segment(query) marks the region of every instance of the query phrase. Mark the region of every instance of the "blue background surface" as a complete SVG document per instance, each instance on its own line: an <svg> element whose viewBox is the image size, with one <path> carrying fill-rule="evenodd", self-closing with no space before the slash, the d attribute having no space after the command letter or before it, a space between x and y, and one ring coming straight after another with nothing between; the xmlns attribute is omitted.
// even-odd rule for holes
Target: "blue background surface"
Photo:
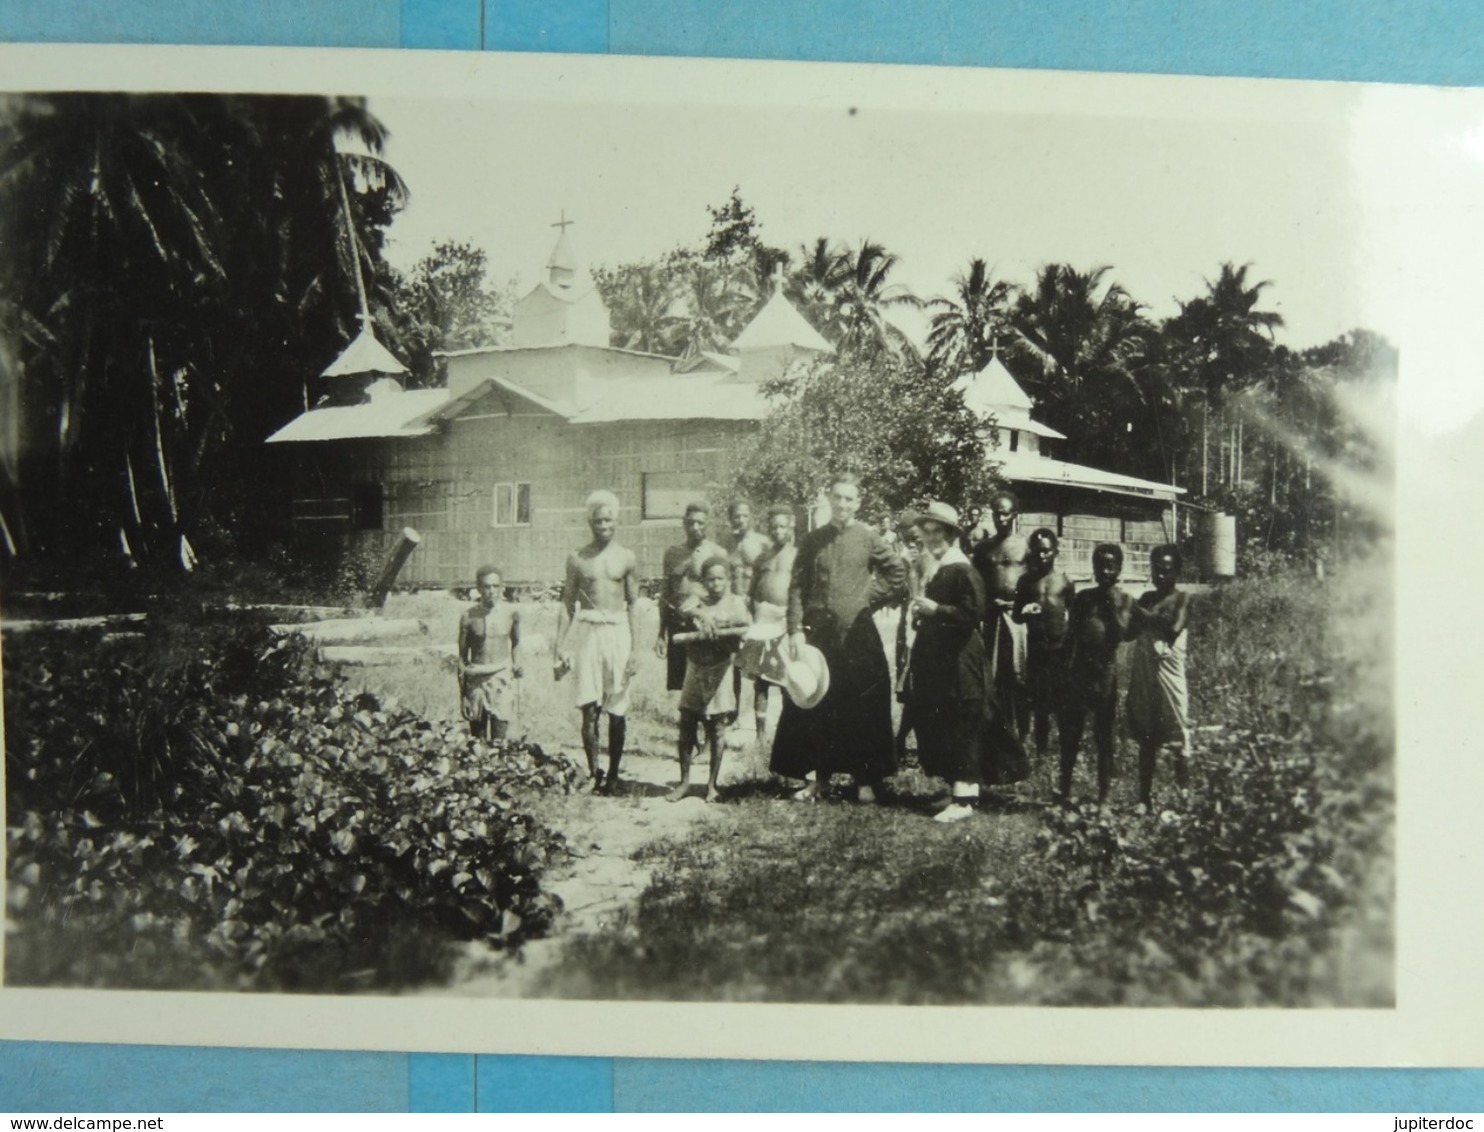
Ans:
<svg viewBox="0 0 1484 1132"><path fill-rule="evenodd" d="M188 6L165 0L0 0L0 41L221 44L603 52L1186 73L1484 86L1484 6L1472 0L1248 0L1068 0L1052 5L1023 0L759 0L729 5L703 0L199 0ZM154 1047L0 1041L0 1111L368 1111L972 1109L1010 1111L1477 1111L1484 1108L1484 1070L1344 1070L892 1065L573 1058Z"/></svg>

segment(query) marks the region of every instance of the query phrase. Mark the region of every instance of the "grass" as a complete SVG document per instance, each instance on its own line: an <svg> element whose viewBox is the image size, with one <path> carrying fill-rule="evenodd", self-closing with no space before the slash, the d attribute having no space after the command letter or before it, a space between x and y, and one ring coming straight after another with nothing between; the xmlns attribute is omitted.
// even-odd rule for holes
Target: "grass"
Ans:
<svg viewBox="0 0 1484 1132"><path fill-rule="evenodd" d="M541 993L566 998L660 998L686 1000L945 1003L985 998L994 947L1006 932L1006 910L996 896L1014 886L1039 822L1029 813L1006 815L1000 820L941 827L925 820L921 796L908 796L906 805L861 808L845 804L801 806L755 794L726 808L727 816L683 840L656 843L647 855L661 866L652 883L614 929L569 942L560 965L549 973Z"/></svg>
<svg viewBox="0 0 1484 1132"><path fill-rule="evenodd" d="M802 807L779 800L778 787L761 779L733 789L723 817L684 839L658 842L645 855L656 870L648 890L608 928L571 941L541 991L559 997L755 1001L1031 1004L1385 1006L1394 1003L1390 566L1380 557L1336 572L1327 586L1302 576L1233 583L1202 598L1193 626L1191 681L1198 735L1190 796L1176 801L1167 776L1155 783L1170 809L1144 818L1133 815L1132 750L1124 748L1110 806L1100 813L1022 808L943 828L924 818L929 783L912 770L896 777L899 805ZM1055 757L1040 760L1022 791L1030 799L1048 799ZM1086 788L1090 752L1085 751L1078 781Z"/></svg>

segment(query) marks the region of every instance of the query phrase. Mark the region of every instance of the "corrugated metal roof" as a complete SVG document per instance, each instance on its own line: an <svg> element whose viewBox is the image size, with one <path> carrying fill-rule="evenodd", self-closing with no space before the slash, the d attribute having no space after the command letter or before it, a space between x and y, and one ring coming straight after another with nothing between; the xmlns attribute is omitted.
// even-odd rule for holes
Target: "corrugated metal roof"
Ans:
<svg viewBox="0 0 1484 1132"><path fill-rule="evenodd" d="M1186 490L1176 486L1081 465L1068 463L1025 452L995 452L991 458L1002 462L1001 474L1013 482L1030 482L1089 489L1149 498L1174 499Z"/></svg>
<svg viewBox="0 0 1484 1132"><path fill-rule="evenodd" d="M390 438L426 435L433 430L431 422L421 420L449 399L448 389L439 388L388 393L363 404L317 408L302 414L269 437L265 443L310 442L345 439Z"/></svg>
<svg viewBox="0 0 1484 1132"><path fill-rule="evenodd" d="M834 353L832 345L818 333L784 295L781 290L775 290L773 294L732 343L733 350L768 348L791 345L824 353Z"/></svg>
<svg viewBox="0 0 1484 1132"><path fill-rule="evenodd" d="M341 354L321 373L324 378L368 374L405 374L410 371L378 341L368 322Z"/></svg>
<svg viewBox="0 0 1484 1132"><path fill-rule="evenodd" d="M584 389L584 404L569 418L576 424L606 423L630 420L761 420L769 410L769 402L755 384L738 382L729 375L698 374L675 378L623 379L593 382Z"/></svg>

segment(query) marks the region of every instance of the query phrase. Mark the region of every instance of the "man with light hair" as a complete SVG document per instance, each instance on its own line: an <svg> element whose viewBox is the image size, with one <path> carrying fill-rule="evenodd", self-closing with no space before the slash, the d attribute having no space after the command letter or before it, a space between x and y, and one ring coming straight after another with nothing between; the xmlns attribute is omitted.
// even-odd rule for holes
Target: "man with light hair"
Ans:
<svg viewBox="0 0 1484 1132"><path fill-rule="evenodd" d="M637 666L632 646L637 632L638 575L635 554L614 541L620 502L610 490L596 490L587 497L586 508L592 540L568 556L556 634L556 678L571 672L574 679L574 700L581 713L582 742L594 791L612 795L619 789L619 769L625 741L629 686ZM608 765L606 777L599 765L600 719L605 712L608 716Z"/></svg>

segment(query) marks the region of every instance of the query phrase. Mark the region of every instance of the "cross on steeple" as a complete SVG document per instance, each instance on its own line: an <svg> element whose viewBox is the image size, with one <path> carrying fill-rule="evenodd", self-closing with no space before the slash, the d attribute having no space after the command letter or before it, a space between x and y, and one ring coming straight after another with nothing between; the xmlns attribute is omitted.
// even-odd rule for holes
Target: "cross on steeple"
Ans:
<svg viewBox="0 0 1484 1132"><path fill-rule="evenodd" d="M568 220L565 216L565 211L563 208L560 213L561 219L550 226L562 229L562 235L565 235L565 228L571 225L576 221Z"/></svg>
<svg viewBox="0 0 1484 1132"><path fill-rule="evenodd" d="M775 294L780 293L783 287L785 278L785 270L783 262L781 260L775 264L772 275L773 289Z"/></svg>

